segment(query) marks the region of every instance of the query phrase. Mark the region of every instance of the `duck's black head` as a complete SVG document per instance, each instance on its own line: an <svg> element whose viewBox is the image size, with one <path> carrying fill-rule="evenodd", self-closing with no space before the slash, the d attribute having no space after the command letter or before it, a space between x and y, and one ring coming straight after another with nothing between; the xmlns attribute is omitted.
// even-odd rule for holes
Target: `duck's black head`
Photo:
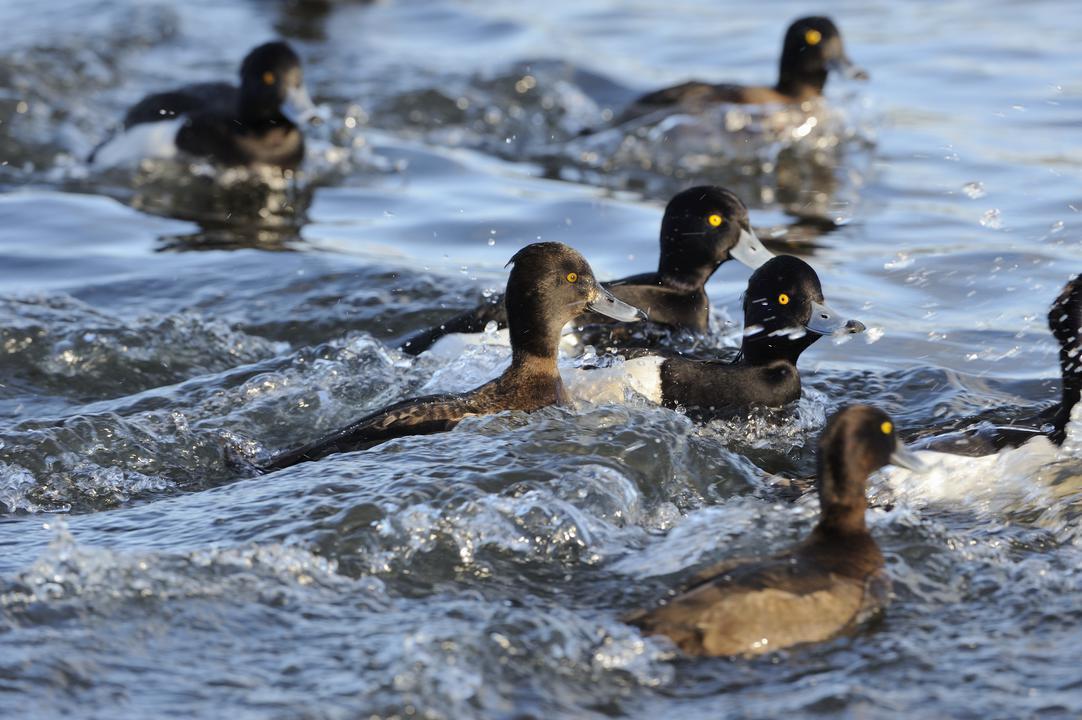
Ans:
<svg viewBox="0 0 1082 720"><path fill-rule="evenodd" d="M530 244L518 251L509 262L513 267L508 279L505 300L511 344L515 358L530 356L555 359L561 330L564 325L588 309L622 321L635 321L645 318L641 311L617 299L599 284L585 258L571 247L554 241Z"/></svg>
<svg viewBox="0 0 1082 720"><path fill-rule="evenodd" d="M852 405L839 410L828 422L820 437L819 445L817 485L821 507L821 525L834 525L839 529L863 529L866 504L866 482L871 474L886 465L892 464L919 471L923 467L919 459L900 442L892 419L885 413L874 407L863 405Z"/></svg>
<svg viewBox="0 0 1082 720"><path fill-rule="evenodd" d="M791 24L785 36L780 64L779 79L777 89L784 94L798 96L809 88L816 94L821 92L830 71L839 72L849 77L865 79L868 74L853 64L846 54L839 30L829 18L820 16L800 18Z"/></svg>
<svg viewBox="0 0 1082 720"><path fill-rule="evenodd" d="M796 257L781 255L772 258L751 275L744 298L744 336L741 351L744 360L752 364L763 364L782 359L795 363L801 353L822 335L856 333L862 332L866 328L857 320L846 319L825 305L820 280L810 265Z"/></svg>
<svg viewBox="0 0 1082 720"><path fill-rule="evenodd" d="M305 88L303 74L299 57L286 42L276 41L261 45L250 51L241 64L240 72L241 84L239 113L242 119L251 122L280 121L284 118L295 124L302 124L315 115L315 108Z"/></svg>
<svg viewBox="0 0 1082 720"><path fill-rule="evenodd" d="M1077 275L1068 282L1052 305L1048 315L1049 328L1060 344L1060 359L1063 389L1063 400L1056 416L1054 429L1050 436L1052 440L1058 444L1062 444L1072 409L1078 401L1082 387L1082 275Z"/></svg>
<svg viewBox="0 0 1082 720"><path fill-rule="evenodd" d="M747 207L734 193L718 186L698 186L683 191L674 196L667 205L661 226L659 273L667 283L691 287L702 287L720 264L733 258L754 269L761 265L772 256L751 230Z"/></svg>

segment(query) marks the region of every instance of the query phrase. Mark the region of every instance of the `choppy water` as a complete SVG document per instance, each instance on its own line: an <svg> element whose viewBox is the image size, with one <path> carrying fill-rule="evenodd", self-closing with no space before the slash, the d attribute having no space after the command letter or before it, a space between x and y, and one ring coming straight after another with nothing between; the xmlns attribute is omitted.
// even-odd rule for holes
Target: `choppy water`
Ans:
<svg viewBox="0 0 1082 720"><path fill-rule="evenodd" d="M874 483L870 522L886 553L897 596L883 622L850 638L754 660L685 661L617 619L709 559L779 549L808 531L817 507L781 480L811 475L815 434L835 406L854 399L880 404L911 430L1032 411L1058 394L1056 350L1043 318L1060 285L1082 267L1079 128L1082 123L1082 19L1073 2L832 3L853 58L872 73L869 84L830 83L828 107L808 118L753 117L727 109L711 120L575 138L636 92L691 76L770 82L785 23L811 9L801 3L617 0L518 2L120 2L52 0L0 6L0 463L0 715L11 717L757 717L1078 717L1082 712L1082 463L1077 439L1062 452L1031 450L942 466L926 479L886 473ZM576 245L604 278L651 268L661 207L672 191L702 179L729 185L747 198L760 233L810 257L831 303L872 328L863 339L815 346L803 359L806 392L796 412L696 426L679 414L638 403L471 419L449 434L403 440L257 479L237 479L228 457L283 447L421 389L467 386L490 373L501 357L488 349L451 361L400 356L393 341L502 285L502 266L519 245L540 238ZM282 33L300 48L314 95L332 108L301 179L188 176L150 167L136 177L88 174L79 160L132 100L174 83L229 76L250 45ZM737 318L746 271L730 263L710 283L719 321Z"/></svg>

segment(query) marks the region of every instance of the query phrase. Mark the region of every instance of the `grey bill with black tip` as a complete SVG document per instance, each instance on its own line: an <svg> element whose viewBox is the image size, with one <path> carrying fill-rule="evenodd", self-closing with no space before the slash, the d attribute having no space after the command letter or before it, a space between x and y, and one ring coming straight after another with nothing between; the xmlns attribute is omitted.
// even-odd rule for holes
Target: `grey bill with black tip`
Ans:
<svg viewBox="0 0 1082 720"><path fill-rule="evenodd" d="M869 80L869 75L866 70L855 64L846 56L832 59L827 63L828 70L835 72L849 79L858 80Z"/></svg>
<svg viewBox="0 0 1082 720"><path fill-rule="evenodd" d="M762 243L758 237L749 229L742 228L736 245L729 252L730 257L740 262L753 270L758 268L774 256Z"/></svg>
<svg viewBox="0 0 1082 720"><path fill-rule="evenodd" d="M305 86L302 84L289 89L280 108L281 113L294 124L301 125L315 119L322 119L321 111L312 101Z"/></svg>
<svg viewBox="0 0 1082 720"><path fill-rule="evenodd" d="M859 321L846 318L824 304L812 301L811 317L805 326L807 330L821 335L846 334L853 334L862 332L867 328Z"/></svg>
<svg viewBox="0 0 1082 720"><path fill-rule="evenodd" d="M890 464L919 473L927 471L928 467L916 454L914 451L898 441L890 457Z"/></svg>
<svg viewBox="0 0 1082 720"><path fill-rule="evenodd" d="M603 287L597 286L597 296L586 305L588 309L616 320L627 322L632 322L646 319L646 314L641 310L618 299Z"/></svg>

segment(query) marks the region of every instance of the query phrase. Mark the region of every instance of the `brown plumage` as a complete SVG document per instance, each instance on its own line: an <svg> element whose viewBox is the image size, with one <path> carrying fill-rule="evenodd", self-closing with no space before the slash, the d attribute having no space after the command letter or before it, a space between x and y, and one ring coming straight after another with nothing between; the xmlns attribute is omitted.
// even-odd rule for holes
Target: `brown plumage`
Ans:
<svg viewBox="0 0 1082 720"><path fill-rule="evenodd" d="M746 104L783 104L800 103L821 96L829 71L839 71L851 76L863 78L866 74L852 64L845 52L840 33L834 23L827 17L806 17L794 21L788 29L784 40L777 83L773 86L746 86L728 83L714 84L698 81L691 81L643 95L631 103L615 121L621 123L661 110L677 110L690 113L701 112L712 105L723 103Z"/></svg>
<svg viewBox="0 0 1082 720"><path fill-rule="evenodd" d="M828 423L819 444L818 486L821 505L820 522L804 542L785 552L764 560L730 559L697 573L678 595L654 610L634 612L624 619L649 634L664 634L690 655L725 655L758 654L796 645L824 641L861 623L883 607L889 594L889 581L883 571L883 556L865 524L865 486L868 475L889 462L914 467L918 465L898 441L888 415L869 406L852 406L837 413Z"/></svg>
<svg viewBox="0 0 1082 720"><path fill-rule="evenodd" d="M547 406L567 402L567 395L557 368L557 353L561 329L568 322L588 309L628 321L642 317L638 310L619 301L598 284L588 263L577 251L561 243L533 243L519 251L511 260L514 266L509 276L505 297L512 350L512 364L501 376L467 393L429 396L402 401L373 413L338 431L299 448L281 453L262 466L263 471L273 471L306 461L317 460L331 454L363 449L396 437L449 431L465 417L509 411L534 411Z"/></svg>

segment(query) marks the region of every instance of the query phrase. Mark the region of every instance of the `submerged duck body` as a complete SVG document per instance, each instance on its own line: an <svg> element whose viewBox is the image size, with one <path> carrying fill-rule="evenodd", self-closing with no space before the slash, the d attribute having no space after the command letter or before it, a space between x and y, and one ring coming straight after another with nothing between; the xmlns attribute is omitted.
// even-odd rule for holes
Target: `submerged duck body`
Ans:
<svg viewBox="0 0 1082 720"><path fill-rule="evenodd" d="M316 113L304 85L300 60L290 46L283 42L270 42L253 49L240 66L240 87L222 82L202 83L148 96L128 110L121 131L95 149L89 160L94 165L104 167L134 164L146 158L173 159L181 155L208 159L220 165L231 166L262 164L295 170L304 158L304 137L299 127Z"/></svg>
<svg viewBox="0 0 1082 720"><path fill-rule="evenodd" d="M821 509L819 522L804 542L776 556L760 560L735 559L720 563L697 573L677 596L655 609L628 614L625 620L651 635L665 635L689 655L755 655L801 644L823 642L862 623L886 606L890 585L881 551L866 527L866 480L871 473L889 463L919 469L921 464L898 440L891 419L884 413L869 406L852 406L838 412L826 425L819 443L817 483Z"/></svg>
<svg viewBox="0 0 1082 720"><path fill-rule="evenodd" d="M1082 393L1082 273L1070 279L1054 301L1047 316L1049 329L1060 345L1059 353L1062 389L1061 400L1034 417L1022 418L1008 426L993 426L983 425L944 435L938 435L923 439L917 444L922 448L957 454L977 456L994 454L1006 448L1018 447L1037 437L1046 437L1056 445L1062 445L1066 438L1067 425Z"/></svg>
<svg viewBox="0 0 1082 720"><path fill-rule="evenodd" d="M744 298L745 333L740 352L735 361L699 360L681 356L639 355L628 360L626 366L633 389L653 401L671 408L684 408L694 416L709 417L753 406L778 407L799 399L801 392L800 376L796 364L801 353L824 335L861 332L865 328L859 321L846 319L826 305L818 276L808 264L798 258L782 255L771 258L752 274ZM600 398L590 396L590 369L577 376L572 391L573 396L595 401Z"/></svg>
<svg viewBox="0 0 1082 720"><path fill-rule="evenodd" d="M835 72L862 79L867 75L852 63L846 54L839 30L828 17L806 17L794 21L788 29L784 40L777 83L773 86L747 86L727 83L715 84L698 81L692 81L646 94L631 103L615 122L622 123L661 110L678 110L684 112L700 112L713 105L722 103L743 104L791 104L812 100L821 96L829 73Z"/></svg>
<svg viewBox="0 0 1082 720"><path fill-rule="evenodd" d="M650 323L700 333L708 331L710 307L705 285L719 266L730 259L735 259L754 269L772 256L751 230L746 206L736 195L720 187L702 186L688 189L674 196L667 205L662 221L658 270L602 284L616 297L643 310ZM480 333L491 321L505 327L506 317L500 298L454 317L438 326L413 335L402 344L400 349L411 354L418 354L430 348L439 338L451 333ZM605 322L606 318L591 313L582 319L582 324Z"/></svg>
<svg viewBox="0 0 1082 720"><path fill-rule="evenodd" d="M567 403L568 399L557 365L557 351L561 328L580 313L589 310L602 313L621 321L632 321L642 318L641 312L615 298L597 282L587 262L576 250L559 243L535 243L520 250L513 258L505 296L512 349L511 366L497 378L468 393L430 396L403 401L371 414L345 428L297 449L282 453L271 459L262 469L271 471L338 453L363 449L396 437L447 431L466 417L509 411L534 411L550 405Z"/></svg>

